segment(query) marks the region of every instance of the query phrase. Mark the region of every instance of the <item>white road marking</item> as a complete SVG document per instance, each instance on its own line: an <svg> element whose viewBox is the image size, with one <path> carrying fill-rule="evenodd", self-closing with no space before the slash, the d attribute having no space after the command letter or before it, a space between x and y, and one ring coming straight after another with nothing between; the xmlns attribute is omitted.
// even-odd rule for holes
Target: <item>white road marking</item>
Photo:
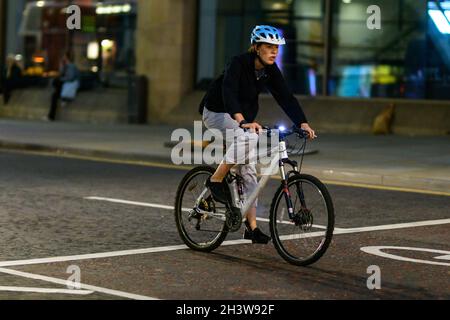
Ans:
<svg viewBox="0 0 450 320"><path fill-rule="evenodd" d="M140 249L118 251L79 255L54 257L25 260L21 260L0 262L0 267L8 267L41 264L75 261L116 257L155 253L161 253L188 249L188 247L184 245L176 245L174 246L168 246ZM395 224L380 226L347 229L343 230L335 230L334 235L348 234L400 229L448 224L450 224L450 219L444 219L440 220L435 220L418 222ZM323 236L324 232L320 231L318 232L312 232L308 234L296 235L282 235L281 240L316 237ZM250 240L239 240L225 241L221 246L227 246L245 244L249 244Z"/></svg>
<svg viewBox="0 0 450 320"><path fill-rule="evenodd" d="M367 232L378 231L391 230L409 228L429 226L448 224L450 224L450 219L441 219L439 220L433 220L414 222L394 224L376 226L355 228L343 229L336 234L356 233L361 232Z"/></svg>
<svg viewBox="0 0 450 320"><path fill-rule="evenodd" d="M80 290L58 289L54 288L24 287L23 287L1 286L0 287L0 291L3 292L12 292L33 293L55 294L83 295L89 295L95 292L93 291L84 290Z"/></svg>
<svg viewBox="0 0 450 320"><path fill-rule="evenodd" d="M20 266L40 264L53 263L72 261L77 261L95 259L107 258L124 256L146 254L150 253L165 252L187 249L187 246L183 245L179 245L175 246L155 247L153 248L141 249L118 251L101 253L78 255L66 256L46 258L33 259L29 260L20 260L14 261L0 262L0 267L5 267Z"/></svg>
<svg viewBox="0 0 450 320"><path fill-rule="evenodd" d="M440 262L428 260L410 258L384 252L381 250L402 250L424 252L435 253L448 255L450 252L448 251L439 250L422 248L402 247L388 246L374 246L370 247L364 247L360 249L366 253L375 255L386 258L402 261L413 262L423 264L437 265L444 266L450 266L450 263Z"/></svg>
<svg viewBox="0 0 450 320"><path fill-rule="evenodd" d="M174 206L170 206L151 203L140 202L117 199L98 197L86 197L83 199L90 200L101 201L114 203L130 205L146 207L161 209L170 210L174 210ZM183 208L182 209L183 211L188 212L193 209Z"/></svg>
<svg viewBox="0 0 450 320"><path fill-rule="evenodd" d="M83 199L88 200L101 201L114 203L130 205L146 207L161 209L170 210L174 210L174 207L172 206L163 205L152 203L141 202L131 201L119 199L100 197L86 197ZM258 221L265 222L269 223L269 219L265 218L257 218ZM315 227L319 229L326 229L326 227L325 226L317 225L312 225ZM183 211L188 212L193 209L183 208L182 209ZM287 224L292 224L291 222L287 221L283 221L280 223ZM335 230L346 230L339 228L335 228Z"/></svg>
<svg viewBox="0 0 450 320"><path fill-rule="evenodd" d="M4 273L21 277L49 282L63 285L67 285L67 280L59 279L30 273L7 269L5 267L21 266L30 265L84 260L117 257L153 253L159 253L189 249L184 245L177 245L175 246L168 246L142 249L128 250L90 254L66 256L23 260L0 262L0 273ZM395 224L356 228L347 228L349 229L336 228L334 234L336 235L358 233L409 228L450 224L450 219L442 219L440 220L435 220ZM103 293L110 295L137 300L158 300L156 298L145 296L84 284L80 284L80 287L85 290ZM85 199L91 200L106 201L118 203L135 205L172 210L174 208L169 206L113 199L96 197L86 197ZM298 235L283 235L280 240L290 240L300 238L305 238L323 236L323 232L312 232L308 234ZM249 240L235 240L233 241L225 241L222 246L227 246L245 244L250 244ZM435 250L436 253L446 254L435 259L449 260L448 252ZM450 263L434 262L432 264L445 265L450 265ZM385 256L389 255L380 251Z"/></svg>
<svg viewBox="0 0 450 320"><path fill-rule="evenodd" d="M141 202L129 201L125 200L108 198L98 197L86 197L83 199L90 200L103 201L108 202L122 204L138 206L155 208L162 209L170 210L174 210L173 206L162 205L158 204L147 203Z"/></svg>
<svg viewBox="0 0 450 320"><path fill-rule="evenodd" d="M81 288L86 290L93 291L115 296L136 300L158 300L158 299L151 297L124 292L95 286L94 286L81 283L77 285ZM0 273L3 273L30 279L37 280L63 285L67 285L67 280L60 279L52 277L44 276L25 272L3 268L0 268Z"/></svg>
<svg viewBox="0 0 450 320"><path fill-rule="evenodd" d="M446 260L450 261L450 255L443 255L445 256L440 256L433 258L435 259L442 260Z"/></svg>

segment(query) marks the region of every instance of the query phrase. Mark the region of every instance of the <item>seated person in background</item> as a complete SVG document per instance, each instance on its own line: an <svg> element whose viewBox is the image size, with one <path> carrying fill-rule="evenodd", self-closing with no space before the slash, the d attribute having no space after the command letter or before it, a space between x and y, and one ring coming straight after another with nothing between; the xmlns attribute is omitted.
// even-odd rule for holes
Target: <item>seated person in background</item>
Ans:
<svg viewBox="0 0 450 320"><path fill-rule="evenodd" d="M79 86L79 82L80 76L79 71L75 64L72 62L72 58L70 53L65 53L62 59L61 63L60 72L60 76L54 80L53 85L55 90L52 96L50 110L48 116L48 120L53 121L55 120L58 102L60 98L65 102L70 101L74 99Z"/></svg>

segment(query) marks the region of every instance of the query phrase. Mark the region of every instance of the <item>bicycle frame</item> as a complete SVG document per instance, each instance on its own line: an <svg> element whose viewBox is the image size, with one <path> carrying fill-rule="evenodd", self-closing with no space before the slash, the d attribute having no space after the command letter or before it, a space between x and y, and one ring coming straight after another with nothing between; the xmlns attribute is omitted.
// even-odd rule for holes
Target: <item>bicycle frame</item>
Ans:
<svg viewBox="0 0 450 320"><path fill-rule="evenodd" d="M244 173L240 174L241 170L234 168L227 174L225 182L230 186L231 195L226 195L229 203L223 204L215 200L206 186L204 180L214 174L215 170L209 166L203 166L195 168L186 175L180 184L177 193L175 205L175 218L178 231L182 239L187 246L194 250L205 252L211 252L220 246L229 234L240 230L250 208L254 207L255 202L269 181L276 173L278 169L281 180L281 184L274 194L270 209L268 222L271 236L275 248L282 258L292 264L299 266L306 266L315 263L324 255L332 240L335 219L332 199L325 185L318 179L312 175L301 174L308 133L300 128L294 126L292 130L280 130L280 135L271 135L270 127L267 131L269 135L273 140L271 145L267 151L273 151L260 161L262 165L258 181L254 191L246 199ZM295 134L300 142L297 148L288 141L287 137ZM298 153L302 158L298 163L289 159L289 154ZM246 232L243 239L251 239L253 243L258 243L253 234ZM192 201L191 195L201 192L196 201L195 207L191 209ZM253 162L247 164L253 168L242 168L242 171L249 171L254 174ZM252 148L246 158L253 160L254 151ZM258 151L263 151L264 142L261 138ZM187 208L183 207L185 194L189 195L187 199ZM304 240L317 237L317 241ZM186 221L183 211L189 214ZM262 152L257 152L260 157ZM277 143L275 147L274 139ZM309 196L311 191L311 201Z"/></svg>
<svg viewBox="0 0 450 320"><path fill-rule="evenodd" d="M282 185L284 186L288 210L290 218L293 218L294 213L289 191L288 188L288 182L290 174L299 172L298 166L297 162L290 160L287 151L286 142L282 140L279 144L279 151L272 160L268 172L273 172L278 165ZM248 197L244 204L240 203L239 207L243 216L245 215L253 205L255 201L259 196L271 177L272 176L268 174L262 176L255 191ZM293 170L287 172L285 166L286 164L290 165Z"/></svg>
<svg viewBox="0 0 450 320"><path fill-rule="evenodd" d="M284 187L286 203L287 204L289 217L293 220L294 214L294 210L289 191L288 184L289 177L293 173L299 173L298 163L289 159L286 142L280 136L279 149L275 156L271 161L268 172L273 172L278 165L282 184ZM237 188L238 181L232 185L233 191L232 193L234 206L240 210L243 218L245 219L246 214L259 196L271 177L270 174L263 175L258 183L257 187L245 202L241 201ZM206 187L196 201L196 206L197 208L200 202L208 191ZM218 214L213 214L210 212L202 212L210 216L224 220L224 215L220 213ZM291 166L293 170L286 172L285 164L286 164ZM304 201L302 195L300 195L302 205L304 205Z"/></svg>

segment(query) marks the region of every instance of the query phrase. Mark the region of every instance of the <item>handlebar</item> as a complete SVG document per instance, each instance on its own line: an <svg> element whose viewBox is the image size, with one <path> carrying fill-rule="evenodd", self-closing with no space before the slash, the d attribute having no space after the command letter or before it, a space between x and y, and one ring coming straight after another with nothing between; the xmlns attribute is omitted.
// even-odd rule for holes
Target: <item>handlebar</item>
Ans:
<svg viewBox="0 0 450 320"><path fill-rule="evenodd" d="M267 127L263 127L263 128L267 133L270 138L272 131L277 130L279 133L280 140L283 140L288 137L295 134L301 139L308 139L310 134L306 131L296 126L294 126L290 129L286 129L278 127L273 128Z"/></svg>

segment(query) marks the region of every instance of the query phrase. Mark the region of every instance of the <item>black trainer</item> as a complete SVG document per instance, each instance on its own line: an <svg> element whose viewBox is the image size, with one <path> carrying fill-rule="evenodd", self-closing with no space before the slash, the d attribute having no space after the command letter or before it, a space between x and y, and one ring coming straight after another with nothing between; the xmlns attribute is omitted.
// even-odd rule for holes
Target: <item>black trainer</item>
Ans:
<svg viewBox="0 0 450 320"><path fill-rule="evenodd" d="M227 204L231 203L230 194L226 192L225 186L223 182L211 182L210 177L206 182L206 187L209 188L214 200L221 203L226 205Z"/></svg>
<svg viewBox="0 0 450 320"><path fill-rule="evenodd" d="M243 239L248 240L253 240L253 233L252 231L249 223L247 219L245 222L245 228L243 236Z"/></svg>
<svg viewBox="0 0 450 320"><path fill-rule="evenodd" d="M258 244L268 244L271 239L272 238L266 235L258 228L257 228L253 230L252 235L252 242Z"/></svg>

